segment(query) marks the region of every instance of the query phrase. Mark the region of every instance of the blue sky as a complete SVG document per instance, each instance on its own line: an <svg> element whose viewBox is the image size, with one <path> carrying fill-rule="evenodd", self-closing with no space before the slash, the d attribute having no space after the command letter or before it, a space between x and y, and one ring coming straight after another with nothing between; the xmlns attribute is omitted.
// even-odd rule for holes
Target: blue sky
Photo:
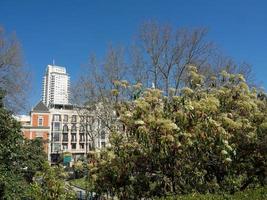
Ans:
<svg viewBox="0 0 267 200"><path fill-rule="evenodd" d="M25 63L32 72L34 85L30 97L30 104L34 105L37 101L41 99L41 90L42 80L47 64L51 64L53 59L55 59L56 64L67 67L72 82L76 81L81 66L87 62L89 54L94 52L99 56L103 55L107 48L108 44L113 43L125 44L129 43L137 32L139 25L145 20L153 19L163 23L169 23L176 27L207 27L209 30L208 38L216 43L222 50L225 54L230 56L239 61L245 61L253 65L254 70L257 80L266 88L267 82L267 1L253 0L139 0L56 0L0 0L0 25L4 26L7 32L15 31L18 38L22 44Z"/></svg>

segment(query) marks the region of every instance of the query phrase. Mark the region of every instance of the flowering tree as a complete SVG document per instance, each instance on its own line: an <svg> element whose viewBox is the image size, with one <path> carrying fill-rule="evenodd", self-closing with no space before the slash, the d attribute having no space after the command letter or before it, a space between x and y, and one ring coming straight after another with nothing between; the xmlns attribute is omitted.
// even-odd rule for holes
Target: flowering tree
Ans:
<svg viewBox="0 0 267 200"><path fill-rule="evenodd" d="M90 169L90 174L96 189L99 193L105 193L111 195L115 195L121 199L134 199L143 197L160 196L177 193L202 192L217 192L222 191L233 192L244 189L249 186L255 186L259 184L266 184L267 155L266 150L267 134L267 110L266 95L248 87L242 75L229 74L224 71L219 75L207 81L204 76L200 75L195 67L189 67L187 77L189 86L181 89L179 96L175 96L171 89L168 97L164 96L160 90L154 89L147 89L140 97L133 101L118 101L116 108L123 128L112 132L110 139L111 147L101 152L100 156L96 157ZM140 90L140 86L117 87L117 92L113 91L115 96L120 97L122 87L133 90Z"/></svg>

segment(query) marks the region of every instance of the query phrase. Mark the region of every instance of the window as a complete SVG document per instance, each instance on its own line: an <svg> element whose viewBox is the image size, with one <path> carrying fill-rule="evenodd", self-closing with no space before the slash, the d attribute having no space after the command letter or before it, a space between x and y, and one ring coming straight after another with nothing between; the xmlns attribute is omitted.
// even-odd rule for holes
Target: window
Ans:
<svg viewBox="0 0 267 200"><path fill-rule="evenodd" d="M77 121L77 117L78 116L74 115L73 114L71 122L76 122Z"/></svg>
<svg viewBox="0 0 267 200"><path fill-rule="evenodd" d="M80 134L80 141L83 142L85 141L84 134Z"/></svg>
<svg viewBox="0 0 267 200"><path fill-rule="evenodd" d="M63 146L62 144L63 150L67 150L68 149L68 145L67 144L63 144Z"/></svg>
<svg viewBox="0 0 267 200"><path fill-rule="evenodd" d="M104 140L105 140L105 131L102 131L101 134L101 139Z"/></svg>
<svg viewBox="0 0 267 200"><path fill-rule="evenodd" d="M106 143L105 142L101 142L101 147L105 147Z"/></svg>
<svg viewBox="0 0 267 200"><path fill-rule="evenodd" d="M77 129L75 124L73 124L71 128L71 132L76 132Z"/></svg>
<svg viewBox="0 0 267 200"><path fill-rule="evenodd" d="M57 152L61 150L61 145L59 144L53 144L52 149L53 152Z"/></svg>
<svg viewBox="0 0 267 200"><path fill-rule="evenodd" d="M80 129L80 133L84 133L84 126L81 126Z"/></svg>
<svg viewBox="0 0 267 200"><path fill-rule="evenodd" d="M68 115L64 115L63 121L66 122L68 122Z"/></svg>
<svg viewBox="0 0 267 200"><path fill-rule="evenodd" d="M94 150L95 148L95 147L94 143L91 143L90 141L89 146L89 150Z"/></svg>
<svg viewBox="0 0 267 200"><path fill-rule="evenodd" d="M84 149L84 144L80 144L80 149Z"/></svg>
<svg viewBox="0 0 267 200"><path fill-rule="evenodd" d="M72 142L76 142L77 138L76 139L76 134L71 134L71 140Z"/></svg>
<svg viewBox="0 0 267 200"><path fill-rule="evenodd" d="M43 133L41 132L36 132L36 138L43 138Z"/></svg>
<svg viewBox="0 0 267 200"><path fill-rule="evenodd" d="M56 131L59 131L60 129L60 123L59 122L55 122L54 125L54 129L52 130Z"/></svg>
<svg viewBox="0 0 267 200"><path fill-rule="evenodd" d="M71 149L76 149L76 144L71 144Z"/></svg>
<svg viewBox="0 0 267 200"><path fill-rule="evenodd" d="M68 142L68 134L63 134L63 142Z"/></svg>
<svg viewBox="0 0 267 200"><path fill-rule="evenodd" d="M61 115L56 114L54 115L53 116L53 121L61 121L60 116Z"/></svg>
<svg viewBox="0 0 267 200"><path fill-rule="evenodd" d="M58 132L54 132L56 133L53 133L53 141L58 142L60 141L60 136Z"/></svg>
<svg viewBox="0 0 267 200"><path fill-rule="evenodd" d="M65 124L63 127L63 133L68 133L68 126Z"/></svg>
<svg viewBox="0 0 267 200"><path fill-rule="evenodd" d="M43 117L42 116L38 116L38 126L43 126Z"/></svg>

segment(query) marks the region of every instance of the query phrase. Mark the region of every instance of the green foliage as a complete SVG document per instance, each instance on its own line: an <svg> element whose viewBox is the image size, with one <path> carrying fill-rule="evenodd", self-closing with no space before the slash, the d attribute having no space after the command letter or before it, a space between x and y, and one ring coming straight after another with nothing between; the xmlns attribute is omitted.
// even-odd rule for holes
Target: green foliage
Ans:
<svg viewBox="0 0 267 200"><path fill-rule="evenodd" d="M47 156L45 152L44 151L43 146L45 142L42 139L38 138L37 139L31 140L24 139L23 147L24 155L23 153L24 159L24 161L21 166L22 167L25 169L24 176L26 178L27 182L32 182L34 175L35 177L36 172L43 170L42 168L43 164L47 159Z"/></svg>
<svg viewBox="0 0 267 200"><path fill-rule="evenodd" d="M80 161L75 162L73 166L73 168L75 176L76 179L84 177L86 173L87 169L87 163L84 161L78 160Z"/></svg>
<svg viewBox="0 0 267 200"><path fill-rule="evenodd" d="M11 113L6 110L3 106L2 99L3 101L3 95L0 89L0 156L0 199L21 199L26 197L26 192L33 177L38 170L41 170L41 164L46 160L46 156L43 151L42 141L37 140L29 141L24 139L21 133L20 128L20 124L12 117Z"/></svg>
<svg viewBox="0 0 267 200"><path fill-rule="evenodd" d="M267 115L267 100L258 96L256 90L250 91L242 75L229 74L224 71L217 77L213 79L214 84L206 83L204 77L198 73L196 68L189 68L188 72L189 88L182 88L180 96L170 95L166 97L159 89L147 89L140 97L133 101L117 101L116 108L123 129L113 129L110 139L111 147L95 155L91 161L89 174L95 188L96 192L114 195L121 199L135 199L173 194L202 193L234 193L248 188L266 184L267 176L267 155L266 151L267 141L266 129Z"/></svg>
<svg viewBox="0 0 267 200"><path fill-rule="evenodd" d="M62 166L58 166L50 167L48 163L45 163L43 167L43 171L39 172L36 176L35 178L36 180L32 183L29 192L28 196L29 195L31 199L40 200L60 200L71 199L75 199L75 193L71 188L71 186L66 183L65 180L67 176Z"/></svg>
<svg viewBox="0 0 267 200"><path fill-rule="evenodd" d="M73 179L69 181L71 185L73 185L83 189L86 189L86 185L87 187L86 183L86 179L84 176L83 178L75 179Z"/></svg>
<svg viewBox="0 0 267 200"><path fill-rule="evenodd" d="M172 196L161 198L157 200L163 199L166 200L252 200L250 199L257 200L262 200L267 199L267 188L265 187L259 187L261 188L254 189L250 189L242 192L238 192L233 195L229 195L225 194L224 195L212 194L204 194L206 195L200 194L196 194L196 193L188 195Z"/></svg>
<svg viewBox="0 0 267 200"><path fill-rule="evenodd" d="M22 167L21 166L23 162L23 139L20 133L20 128L19 124L12 116L9 112L2 107L0 107L0 192L0 196L5 199L13 199L17 196L16 192L22 192L19 194L23 194L24 188L24 183Z"/></svg>

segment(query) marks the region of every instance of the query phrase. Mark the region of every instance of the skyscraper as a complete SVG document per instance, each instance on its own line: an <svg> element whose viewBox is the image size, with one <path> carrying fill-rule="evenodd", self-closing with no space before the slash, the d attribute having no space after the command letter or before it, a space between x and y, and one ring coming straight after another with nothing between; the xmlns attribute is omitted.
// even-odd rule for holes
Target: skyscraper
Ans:
<svg viewBox="0 0 267 200"><path fill-rule="evenodd" d="M43 91L42 100L45 105L49 107L50 105L57 104L69 104L69 76L66 72L66 68L64 67L57 66L53 65L48 65L46 71L46 73L43 79Z"/></svg>

